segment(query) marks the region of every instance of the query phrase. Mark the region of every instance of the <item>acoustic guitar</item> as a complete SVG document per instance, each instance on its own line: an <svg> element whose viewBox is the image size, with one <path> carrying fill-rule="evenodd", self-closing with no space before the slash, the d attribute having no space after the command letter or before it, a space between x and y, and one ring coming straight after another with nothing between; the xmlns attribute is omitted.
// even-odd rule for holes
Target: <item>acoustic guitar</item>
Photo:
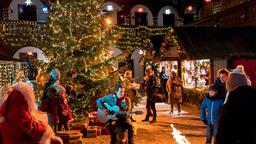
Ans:
<svg viewBox="0 0 256 144"><path fill-rule="evenodd" d="M116 117L116 115L120 114L123 115L127 115L128 118L129 116L129 114L143 114L143 112L141 111L130 112L126 111L120 111L120 109L117 105L113 106L111 106L107 103L104 103L104 107L106 107L102 109L98 108L97 115L97 120L98 118L99 122L104 123L108 122L110 120L114 120L118 119Z"/></svg>

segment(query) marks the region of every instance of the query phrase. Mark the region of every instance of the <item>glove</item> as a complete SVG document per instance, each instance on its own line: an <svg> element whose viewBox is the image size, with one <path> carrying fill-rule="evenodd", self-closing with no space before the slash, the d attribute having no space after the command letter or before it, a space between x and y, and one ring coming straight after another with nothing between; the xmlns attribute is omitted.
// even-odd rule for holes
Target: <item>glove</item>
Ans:
<svg viewBox="0 0 256 144"><path fill-rule="evenodd" d="M208 121L207 120L203 120L203 123L206 125L208 125Z"/></svg>

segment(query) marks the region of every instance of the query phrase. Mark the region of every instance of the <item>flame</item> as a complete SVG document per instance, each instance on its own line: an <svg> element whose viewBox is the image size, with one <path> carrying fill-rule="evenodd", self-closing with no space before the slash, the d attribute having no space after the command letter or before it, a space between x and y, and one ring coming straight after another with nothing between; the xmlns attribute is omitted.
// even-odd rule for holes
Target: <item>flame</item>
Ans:
<svg viewBox="0 0 256 144"><path fill-rule="evenodd" d="M174 124L169 125L171 126L173 130L172 134L175 139L177 143L178 144L192 144L184 137L186 136L182 136L180 131L177 130L173 125Z"/></svg>

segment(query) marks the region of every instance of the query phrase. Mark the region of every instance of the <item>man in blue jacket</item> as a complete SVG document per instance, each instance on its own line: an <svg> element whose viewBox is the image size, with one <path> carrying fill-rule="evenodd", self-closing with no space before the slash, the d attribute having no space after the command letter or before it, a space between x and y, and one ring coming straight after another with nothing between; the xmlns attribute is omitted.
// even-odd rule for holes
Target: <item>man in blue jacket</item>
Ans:
<svg viewBox="0 0 256 144"><path fill-rule="evenodd" d="M218 89L216 86L212 85L211 85L208 90L208 93L203 101L201 105L200 113L200 117L203 122L207 125L206 144L211 144L212 136L214 136L214 143L216 143L216 137L217 133L218 121L219 114L221 110L224 100L218 93Z"/></svg>
<svg viewBox="0 0 256 144"><path fill-rule="evenodd" d="M128 113L126 113L126 104L125 100L124 91L125 89L121 86L123 85L117 85L116 88L116 92L97 99L96 101L98 108L98 119L99 121L108 123L109 125L111 140L111 144L113 144L117 143L116 129L120 127L126 130L128 130L128 144L134 144L134 128L132 124L128 121L128 117L129 117ZM117 113L120 112L120 114L114 114ZM103 114L100 113L104 112L103 113Z"/></svg>

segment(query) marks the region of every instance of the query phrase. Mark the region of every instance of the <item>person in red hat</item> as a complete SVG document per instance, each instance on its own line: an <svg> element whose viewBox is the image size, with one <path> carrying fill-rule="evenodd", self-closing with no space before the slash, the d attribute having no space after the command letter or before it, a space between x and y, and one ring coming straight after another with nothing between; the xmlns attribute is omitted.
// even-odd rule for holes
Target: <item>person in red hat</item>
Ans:
<svg viewBox="0 0 256 144"><path fill-rule="evenodd" d="M36 110L35 105L35 96L33 91L31 87L27 84L22 82L17 82L13 87L13 89L5 101L0 108L0 127L4 144L52 144L50 143L59 144L63 144L62 140L58 137L56 137L52 129L48 124L48 120L46 114L40 111Z"/></svg>

